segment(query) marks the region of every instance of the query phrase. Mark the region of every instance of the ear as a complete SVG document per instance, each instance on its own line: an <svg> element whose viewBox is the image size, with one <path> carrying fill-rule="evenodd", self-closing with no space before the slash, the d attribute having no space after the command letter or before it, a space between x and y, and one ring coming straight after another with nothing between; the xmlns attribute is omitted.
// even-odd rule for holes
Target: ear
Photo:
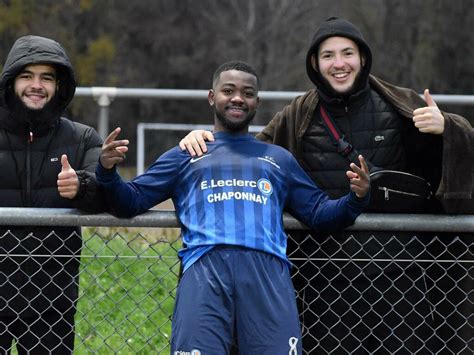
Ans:
<svg viewBox="0 0 474 355"><path fill-rule="evenodd" d="M214 96L215 94L213 89L210 89L208 93L208 101L210 105L210 106L214 106Z"/></svg>
<svg viewBox="0 0 474 355"><path fill-rule="evenodd" d="M316 72L319 72L318 63L318 61L317 54L314 54L314 52L311 56L311 64L313 68Z"/></svg>

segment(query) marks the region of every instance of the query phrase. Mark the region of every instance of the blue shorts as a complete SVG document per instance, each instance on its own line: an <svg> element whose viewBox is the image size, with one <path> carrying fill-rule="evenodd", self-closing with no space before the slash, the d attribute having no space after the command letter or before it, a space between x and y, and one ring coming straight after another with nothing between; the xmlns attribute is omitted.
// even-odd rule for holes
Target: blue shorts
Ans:
<svg viewBox="0 0 474 355"><path fill-rule="evenodd" d="M233 341L237 341L240 354L274 354L296 355L302 353L301 340L301 332L296 303L296 296L290 277L288 266L283 260L267 253L249 249L236 247L218 246L203 256L184 273L178 287L172 325L171 354L229 354Z"/></svg>

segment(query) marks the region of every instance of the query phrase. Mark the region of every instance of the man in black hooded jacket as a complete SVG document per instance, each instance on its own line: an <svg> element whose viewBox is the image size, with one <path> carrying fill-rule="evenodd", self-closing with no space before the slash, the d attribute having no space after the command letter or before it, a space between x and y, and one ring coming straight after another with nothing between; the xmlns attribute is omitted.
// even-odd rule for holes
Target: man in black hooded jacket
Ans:
<svg viewBox="0 0 474 355"><path fill-rule="evenodd" d="M100 152L102 140L93 128L69 120L61 116L74 96L76 85L73 69L65 51L57 41L42 37L29 35L17 39L7 56L0 81L0 207L88 208L100 205L94 173ZM19 353L41 354L45 353L64 354L72 353L74 344L74 318L78 296L79 266L82 241L79 227L48 226L0 226L0 352L8 352L14 339Z"/></svg>
<svg viewBox="0 0 474 355"><path fill-rule="evenodd" d="M320 107L324 107L353 146L376 167L403 171L422 176L430 183L436 195L420 212L425 213L474 213L473 191L474 131L468 121L458 115L440 111L428 91L424 92L424 100L414 91L387 83L370 74L372 59L371 51L358 28L346 20L332 17L323 22L317 30L307 53L306 66L308 74L315 88L296 98L273 117L257 138L289 149L316 183L334 199L347 192L342 183L348 161L338 152L322 122ZM303 347L307 354L390 353L436 353L438 348L448 350L443 340L455 338L456 323L439 327L433 321L442 310L434 309L427 296L428 287L425 271L415 260L428 255L422 253L425 249L420 238L412 238L412 233L395 233L382 231L375 233L358 232L353 238L349 232L333 234L331 239L321 234L303 235L292 252L289 244L289 256L296 259L295 286L299 295L303 325ZM204 139L214 139L209 132L198 131L189 135L179 143L182 148L199 155L204 147Z"/></svg>

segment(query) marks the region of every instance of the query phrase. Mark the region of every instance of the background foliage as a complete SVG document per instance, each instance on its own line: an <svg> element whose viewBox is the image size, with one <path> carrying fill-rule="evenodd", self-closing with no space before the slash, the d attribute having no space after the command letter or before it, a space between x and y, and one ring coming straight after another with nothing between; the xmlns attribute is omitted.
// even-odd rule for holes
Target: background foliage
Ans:
<svg viewBox="0 0 474 355"><path fill-rule="evenodd" d="M149 88L208 89L214 69L223 62L232 59L242 59L254 65L261 75L261 90L292 90L303 91L311 88L304 65L305 54L312 36L321 21L332 15L345 17L360 27L373 52L373 74L397 85L410 87L419 92L428 86L433 94L461 94L472 95L474 91L474 44L472 39L474 16L473 0L317 0L139 0L135 1L123 0L2 0L0 4L0 56L5 58L15 39L24 34L43 35L57 40L65 47L76 69L79 86L107 86ZM112 103L110 127L121 126L129 139L135 143L135 126L139 122L212 123L209 108L206 101L192 100L120 99ZM98 107L89 98L76 98L68 113L71 118L97 127ZM155 139L148 139L147 151L154 155L154 149L161 151L177 143L180 134L157 134ZM264 102L256 118L255 124L265 124L286 102L272 102ZM459 113L472 120L473 107L441 107ZM132 143L129 164L134 163L135 150Z"/></svg>

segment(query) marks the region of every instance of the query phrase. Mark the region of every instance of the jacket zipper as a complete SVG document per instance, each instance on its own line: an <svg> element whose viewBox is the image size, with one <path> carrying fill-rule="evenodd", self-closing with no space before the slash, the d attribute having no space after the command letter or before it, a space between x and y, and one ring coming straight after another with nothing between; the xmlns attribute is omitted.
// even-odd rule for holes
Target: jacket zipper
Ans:
<svg viewBox="0 0 474 355"><path fill-rule="evenodd" d="M349 106L347 103L344 107L345 115L345 119L347 120L348 126L348 132L346 132L346 136L349 137L349 141L351 141L353 140L352 133L352 119L350 114L349 113Z"/></svg>
<svg viewBox="0 0 474 355"><path fill-rule="evenodd" d="M389 200L390 198L390 193L406 195L418 197L422 197L421 196L420 194L405 192L407 191L402 191L389 188L380 186L379 185L378 189L384 191L384 196L385 200Z"/></svg>
<svg viewBox="0 0 474 355"><path fill-rule="evenodd" d="M32 179L31 175L31 147L33 140L33 133L31 127L30 127L28 136L27 141L26 163L26 188L27 192L26 197L27 198L26 205L27 207L31 206L32 197L31 194L31 183Z"/></svg>

